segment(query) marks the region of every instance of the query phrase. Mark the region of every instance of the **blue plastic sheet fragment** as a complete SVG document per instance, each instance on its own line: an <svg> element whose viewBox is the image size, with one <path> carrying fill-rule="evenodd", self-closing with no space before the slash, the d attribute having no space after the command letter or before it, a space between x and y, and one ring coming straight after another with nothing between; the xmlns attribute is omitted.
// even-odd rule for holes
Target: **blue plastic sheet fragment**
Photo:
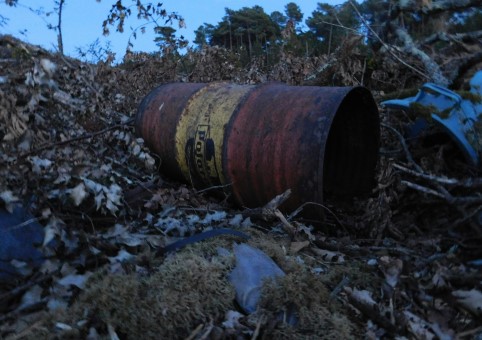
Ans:
<svg viewBox="0 0 482 340"><path fill-rule="evenodd" d="M262 286L265 280L286 276L283 271L269 256L262 251L247 244L234 244L234 252L236 259L236 265L229 276L229 280L234 287L236 292L236 301L245 313L249 314L256 311L261 295ZM278 320L294 326L299 322L296 307L289 305L286 310L278 313Z"/></svg>
<svg viewBox="0 0 482 340"><path fill-rule="evenodd" d="M408 109L415 103L433 111L431 117L435 123L442 127L455 141L464 154L468 162L476 166L480 166L482 157L482 71L478 71L473 77L470 82L470 92L473 96L465 99L457 93L446 88L432 83L427 83L422 86L416 96L403 99L386 100L380 104L390 108L399 109ZM420 117L416 122L413 131L418 131L423 130L427 123L425 119Z"/></svg>
<svg viewBox="0 0 482 340"><path fill-rule="evenodd" d="M237 244L233 246L236 259L236 265L228 278L235 288L236 292L236 299L238 303L246 313L251 313L255 311L260 298L263 281L267 279L285 276L285 274L272 259L260 250L252 247L247 244Z"/></svg>
<svg viewBox="0 0 482 340"><path fill-rule="evenodd" d="M44 237L44 231L42 225L21 206L16 206L11 213L3 208L0 208L0 283L7 283L17 278L21 275L17 267L12 264L13 260L24 262L30 268L36 268L40 266L43 261L43 254L39 249L43 243Z"/></svg>

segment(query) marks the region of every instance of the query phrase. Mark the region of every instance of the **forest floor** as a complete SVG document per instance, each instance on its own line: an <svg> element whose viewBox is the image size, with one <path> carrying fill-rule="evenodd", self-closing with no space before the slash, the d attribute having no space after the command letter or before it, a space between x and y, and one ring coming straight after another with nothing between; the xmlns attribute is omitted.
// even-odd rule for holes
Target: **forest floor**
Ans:
<svg viewBox="0 0 482 340"><path fill-rule="evenodd" d="M0 338L33 338L187 338L191 339L252 338L412 338L423 339L482 338L482 170L468 164L453 141L432 125L424 137L406 141L402 128L415 118L406 112L388 111L380 107L381 143L376 186L368 197L356 199L341 206L325 201L330 213L315 227L296 217L287 221L278 214L256 214L182 183L175 182L158 172L159 160L136 135L132 124L140 101L152 89L162 83L174 81L207 82L221 80L242 83L257 83L269 80L287 81L286 74L304 77L330 60L317 58L308 61L286 60L267 75L253 63L249 69L241 70L217 48L191 55L187 62L138 54L115 66L106 61L93 65L57 55L5 35L0 38L0 195L4 211L22 203L43 228L42 251L46 259L38 266L15 262L21 274L13 280L0 283ZM157 250L183 237L218 228L232 228L249 235L248 244L267 253L287 275L265 285L256 311L246 316L235 302L235 290L227 278L234 266L233 243L242 241L233 234L207 239L166 255ZM345 80L362 71L363 64L353 59L339 67L337 75ZM379 103L385 90L372 84L369 88ZM390 76L377 69L371 75L380 81L390 82ZM296 323L288 321L291 314L296 313ZM287 234L284 223L294 228Z"/></svg>

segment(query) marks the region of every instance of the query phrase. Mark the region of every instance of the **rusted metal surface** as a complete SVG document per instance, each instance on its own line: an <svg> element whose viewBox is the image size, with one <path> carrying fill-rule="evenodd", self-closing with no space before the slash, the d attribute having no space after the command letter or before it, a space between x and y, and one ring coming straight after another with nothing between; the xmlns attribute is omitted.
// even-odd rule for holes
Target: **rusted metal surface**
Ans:
<svg viewBox="0 0 482 340"><path fill-rule="evenodd" d="M225 190L233 195L238 204L251 207L264 205L275 196L290 188L292 195L285 208L292 209L305 202L322 202L324 193L338 196L359 194L368 191L373 185L379 145L379 120L377 107L369 91L362 87L298 87L275 83L256 85L239 85L223 83L203 84L176 83L163 85L153 90L141 103L136 119L136 130L145 140L147 144L161 159L161 171L175 178L182 179L198 188L226 185Z"/></svg>
<svg viewBox="0 0 482 340"><path fill-rule="evenodd" d="M145 140L147 146L162 159L162 171L172 177L178 179L184 179L175 156L176 134L176 127L183 111L192 95L201 88L205 86L205 84L190 83L182 84L173 83L160 86L153 90L144 98L139 107L135 122L136 130L137 134Z"/></svg>

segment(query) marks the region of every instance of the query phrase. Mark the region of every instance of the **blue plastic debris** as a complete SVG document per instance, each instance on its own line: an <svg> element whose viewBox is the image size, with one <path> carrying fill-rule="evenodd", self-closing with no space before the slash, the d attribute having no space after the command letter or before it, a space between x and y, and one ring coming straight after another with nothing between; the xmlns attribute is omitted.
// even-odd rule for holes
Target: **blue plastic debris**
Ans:
<svg viewBox="0 0 482 340"><path fill-rule="evenodd" d="M236 292L236 300L246 313L251 313L255 311L260 298L263 281L269 278L273 278L285 276L285 274L270 257L260 250L245 244L234 245L234 253L236 257L236 266L231 273L229 277L230 282L234 285Z"/></svg>
<svg viewBox="0 0 482 340"><path fill-rule="evenodd" d="M43 228L22 206L16 206L11 213L0 207L0 283L7 283L21 276L21 272L18 267L12 264L14 260L26 263L27 267L32 269L40 266L43 261L43 255L38 248L42 245L44 238L44 233Z"/></svg>
<svg viewBox="0 0 482 340"><path fill-rule="evenodd" d="M416 96L403 99L388 100L381 103L381 105L391 108L400 109L409 109L413 104L418 104L430 110L432 119L438 124L442 126L447 133L454 139L463 152L468 161L475 166L481 165L482 149L482 71L478 71L473 77L470 82L470 92L473 96L473 98L464 99L458 94L444 87L431 83L424 84ZM428 124L423 118L418 118L411 133L416 133L423 129Z"/></svg>
<svg viewBox="0 0 482 340"><path fill-rule="evenodd" d="M261 295L262 286L265 280L273 279L286 276L283 271L269 256L262 251L247 244L234 244L234 252L236 259L236 265L229 276L229 280L234 287L236 292L236 300L245 313L249 314L256 311ZM278 313L278 320L282 321L294 327L298 322L297 308L293 306L288 306L287 310Z"/></svg>

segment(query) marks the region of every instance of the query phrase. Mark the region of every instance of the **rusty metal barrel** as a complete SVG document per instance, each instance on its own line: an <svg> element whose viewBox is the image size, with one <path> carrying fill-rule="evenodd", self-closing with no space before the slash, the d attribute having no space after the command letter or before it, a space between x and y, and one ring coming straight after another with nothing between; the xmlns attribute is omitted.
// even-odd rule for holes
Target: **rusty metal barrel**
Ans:
<svg viewBox="0 0 482 340"><path fill-rule="evenodd" d="M249 207L263 206L277 195L291 189L292 195L283 208L294 209L306 202L321 203L325 194L340 197L358 195L368 191L373 187L379 144L379 118L377 106L369 90L363 87L335 87L291 86L279 83L267 83L259 85L240 85L228 83L168 83L160 86L151 91L140 104L135 121L136 133L144 139L146 145L161 158L161 172L170 177L190 183L196 188L221 187L232 196L239 205Z"/></svg>

